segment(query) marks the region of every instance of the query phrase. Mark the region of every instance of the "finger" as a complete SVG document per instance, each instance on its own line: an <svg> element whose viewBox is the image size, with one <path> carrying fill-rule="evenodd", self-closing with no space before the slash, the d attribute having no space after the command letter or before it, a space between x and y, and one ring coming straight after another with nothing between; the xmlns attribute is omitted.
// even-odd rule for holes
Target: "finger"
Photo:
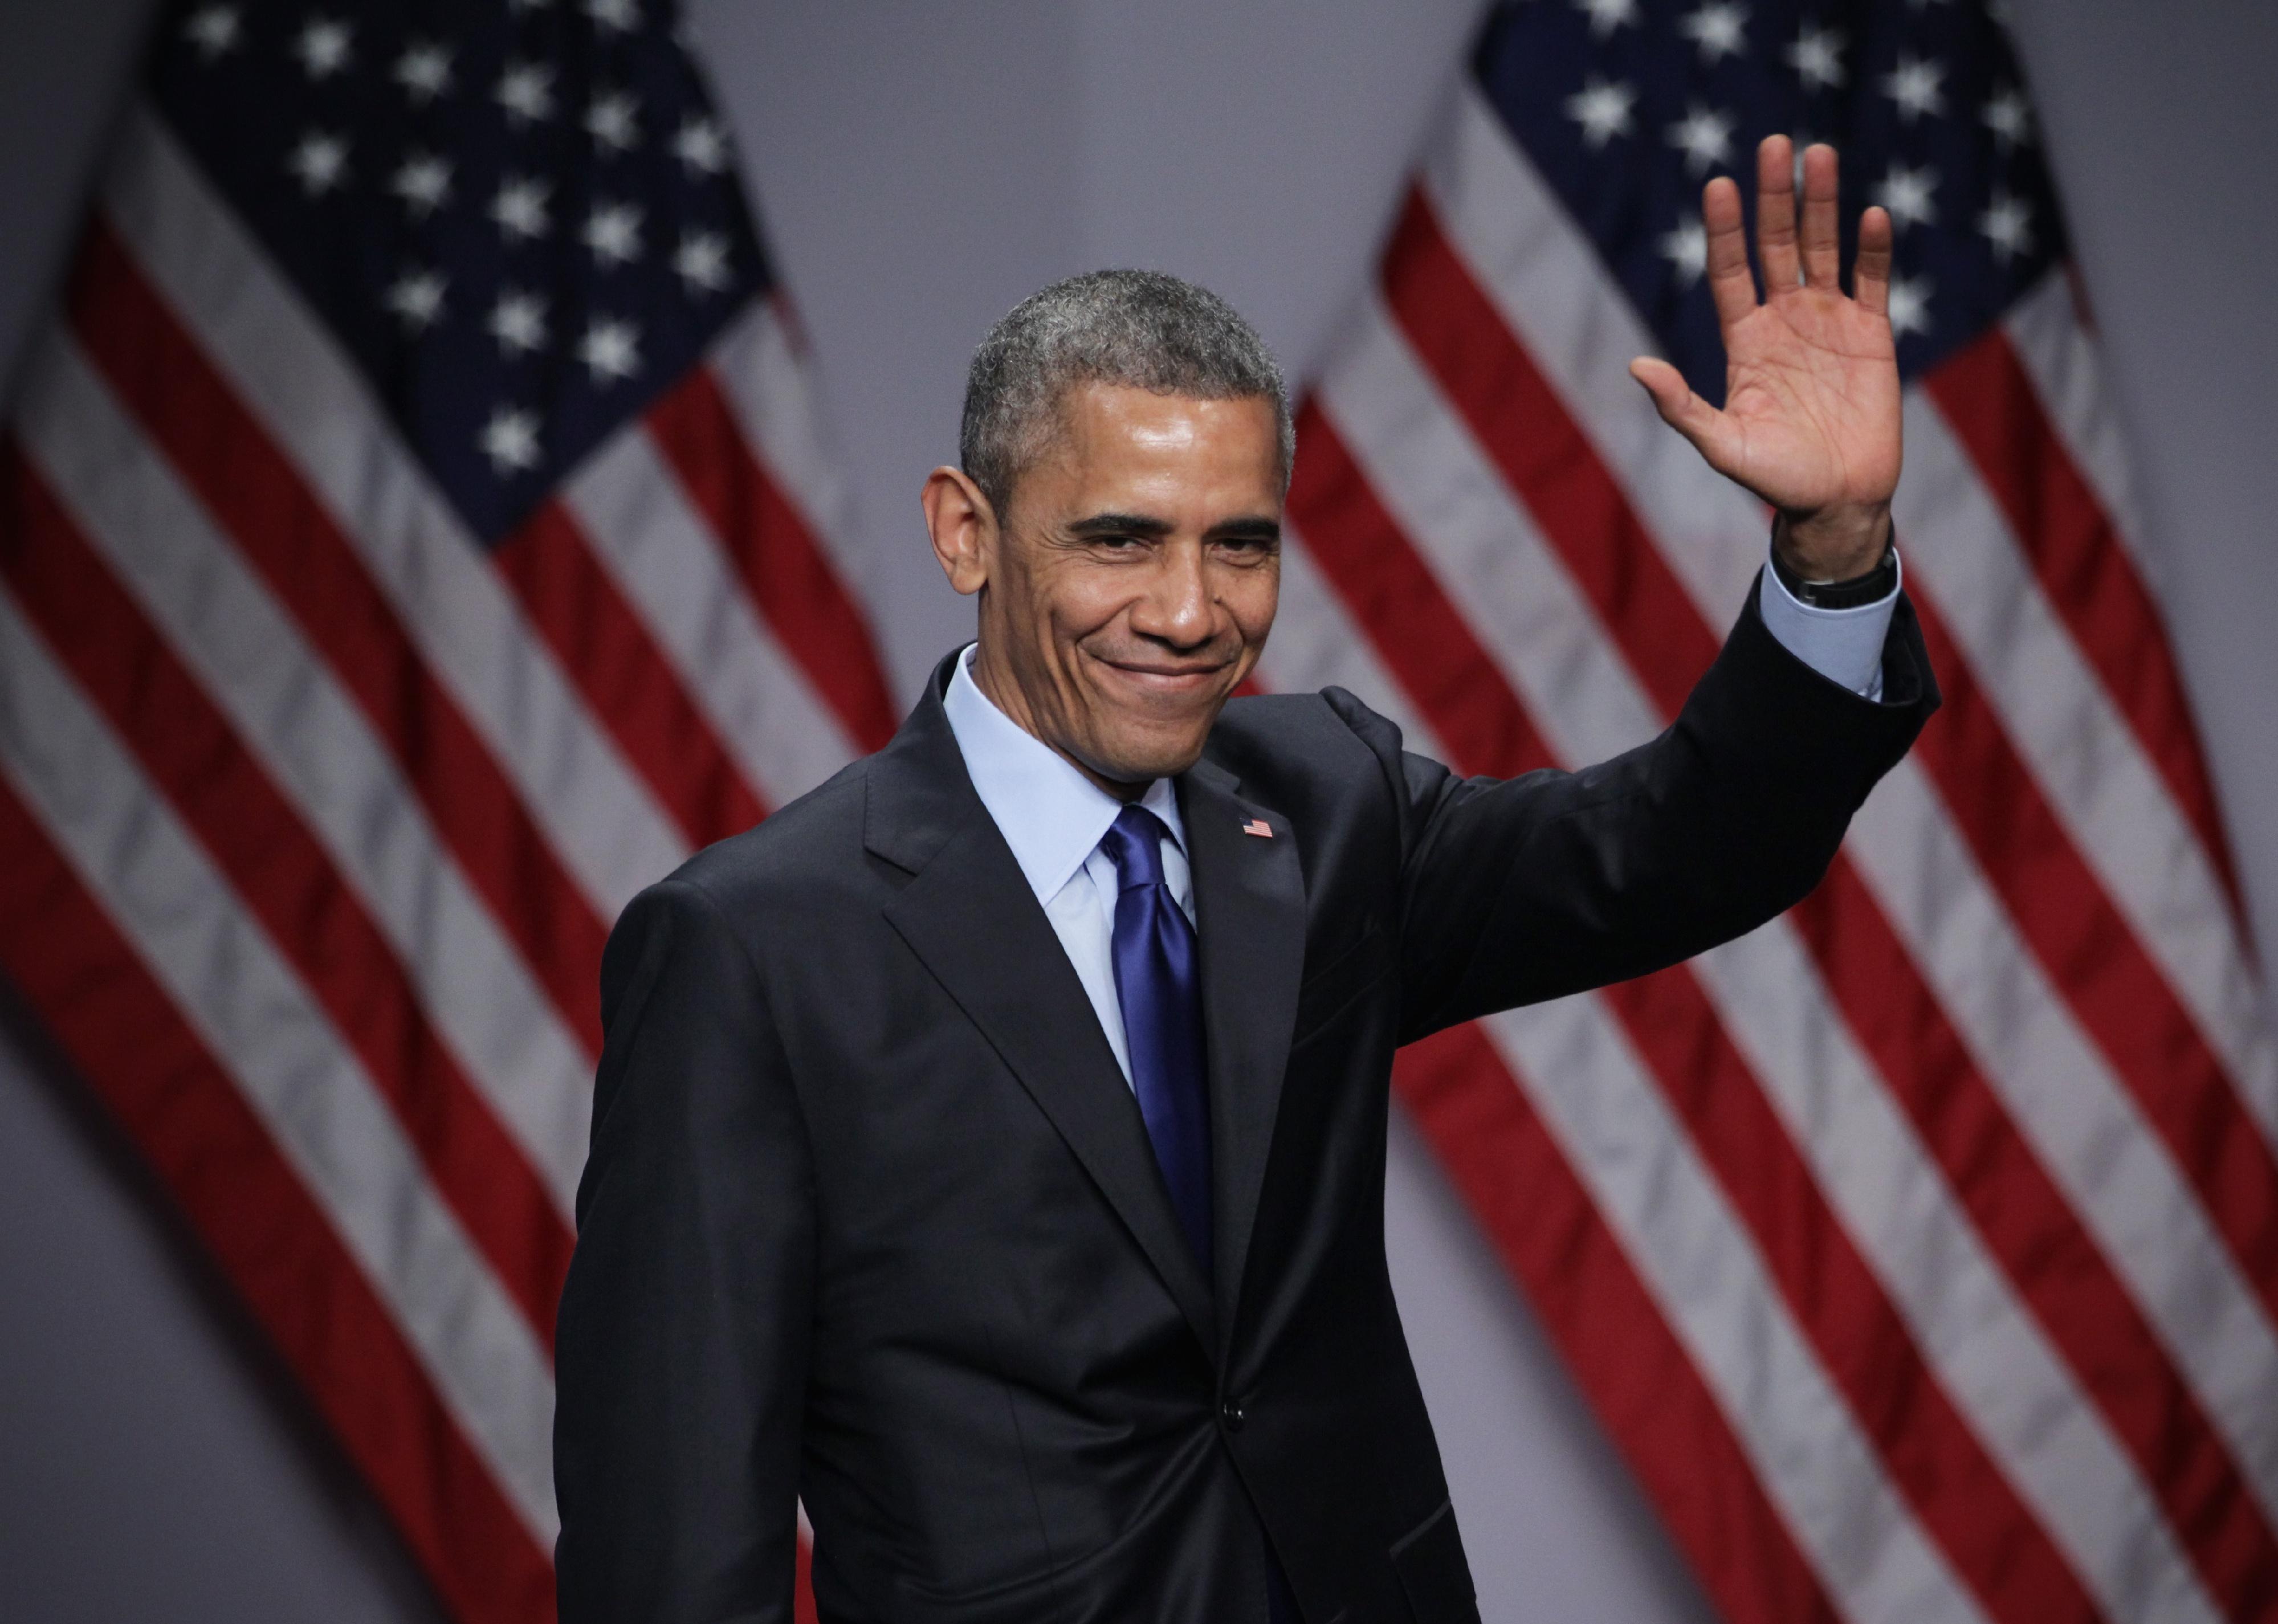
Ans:
<svg viewBox="0 0 2278 1624"><path fill-rule="evenodd" d="M1759 145L1757 158L1757 245L1768 299L1796 286L1800 280L1796 246L1793 148L1787 137L1777 134L1766 137Z"/></svg>
<svg viewBox="0 0 2278 1624"><path fill-rule="evenodd" d="M1811 287L1833 291L1839 286L1839 248L1838 202L1838 159L1833 147L1815 142L1804 151L1802 217L1800 236L1805 283Z"/></svg>
<svg viewBox="0 0 2278 1624"><path fill-rule="evenodd" d="M1647 390L1662 418L1691 442L1718 471L1727 471L1733 429L1724 413L1711 406L1691 389L1679 371L1669 362L1657 357L1641 356L1631 362L1629 372Z"/></svg>
<svg viewBox="0 0 2278 1624"><path fill-rule="evenodd" d="M1758 307L1756 290L1747 261L1739 188L1729 178L1719 177L1708 184L1703 192L1702 216L1706 237L1706 274L1721 326L1729 330Z"/></svg>
<svg viewBox="0 0 2278 1624"><path fill-rule="evenodd" d="M1854 275L1854 296L1861 308L1876 316L1886 316L1893 244L1893 227L1890 214L1880 205L1869 207L1861 215Z"/></svg>

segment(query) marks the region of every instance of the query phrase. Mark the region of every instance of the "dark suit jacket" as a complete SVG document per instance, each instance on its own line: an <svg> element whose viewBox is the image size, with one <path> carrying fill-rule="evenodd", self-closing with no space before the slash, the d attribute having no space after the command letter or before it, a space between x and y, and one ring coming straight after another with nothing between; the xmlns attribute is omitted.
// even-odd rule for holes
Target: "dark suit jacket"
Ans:
<svg viewBox="0 0 2278 1624"><path fill-rule="evenodd" d="M1751 598L1735 634L1670 730L1587 772L1468 782L1402 750L1397 729L1342 691L1234 701L1180 788L1199 920L1215 1164L1215 1290L1184 1248L1135 1101L1051 926L972 788L941 704L947 662L892 743L753 830L707 850L631 905L610 938L603 972L607 1041L558 1340L559 1585L564 1620L789 1620L797 1494L816 1530L814 1590L825 1620L1253 1620L1266 1617L1266 1536L1313 1623L1474 1619L1470 1575L1387 1276L1381 1222L1389 1071L1395 1046L1467 1018L1653 971L1749 929L1801 898L1823 874L1852 812L1937 704L1919 633L1902 603L1885 654L1885 702L1872 705L1808 670L1765 632Z"/></svg>

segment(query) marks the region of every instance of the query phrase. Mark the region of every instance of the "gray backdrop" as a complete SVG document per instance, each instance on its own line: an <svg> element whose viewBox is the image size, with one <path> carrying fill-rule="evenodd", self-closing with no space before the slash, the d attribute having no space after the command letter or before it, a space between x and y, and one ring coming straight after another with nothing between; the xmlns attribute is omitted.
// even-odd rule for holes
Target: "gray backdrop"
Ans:
<svg viewBox="0 0 2278 1624"><path fill-rule="evenodd" d="M1356 286L1469 27L1475 0L711 0L693 6L698 37L745 149L772 240L802 309L858 502L858 543L896 682L906 694L971 618L922 556L914 493L925 468L951 455L964 355L986 323L1051 277L1103 263L1148 263L1208 282L1249 313L1301 377ZM83 1105L23 1014L0 994L0 1615L12 1620L424 1620L434 1609L374 1510L103 1121ZM2263 942L2278 941L2277 559L2268 517L2278 506L2278 133L2265 111L2278 9L2244 0L2160 7L2105 0L2013 0L2022 43L2138 462L2150 541ZM1489 1620L1703 1618L1696 1592L1418 1146L1403 1137L1395 1145L1388 1217L1395 1274ZM0 371L42 316L149 9L148 0L7 0L0 5Z"/></svg>

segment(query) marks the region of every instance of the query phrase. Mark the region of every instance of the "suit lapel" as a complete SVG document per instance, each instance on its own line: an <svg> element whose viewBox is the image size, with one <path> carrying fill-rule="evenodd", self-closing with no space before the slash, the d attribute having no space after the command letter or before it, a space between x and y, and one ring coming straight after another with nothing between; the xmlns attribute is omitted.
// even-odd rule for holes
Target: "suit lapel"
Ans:
<svg viewBox="0 0 2278 1624"><path fill-rule="evenodd" d="M1278 812L1240 798L1235 777L1205 760L1181 779L1181 810L1192 865L1201 957L1213 1137L1216 1274L1219 1326L1228 1335L1232 1330L1292 1037L1303 955L1306 917L1303 872L1290 825ZM1260 820L1273 833L1264 837L1244 829Z"/></svg>
<svg viewBox="0 0 2278 1624"><path fill-rule="evenodd" d="M885 911L888 920L996 1050L1051 1124L1148 1256L1207 1352L1216 1353L1216 1317L1207 1285L1184 1243L1138 1109L1082 987L1002 835L975 794L939 698L945 666L894 742L871 762L865 816L865 845L914 877Z"/></svg>

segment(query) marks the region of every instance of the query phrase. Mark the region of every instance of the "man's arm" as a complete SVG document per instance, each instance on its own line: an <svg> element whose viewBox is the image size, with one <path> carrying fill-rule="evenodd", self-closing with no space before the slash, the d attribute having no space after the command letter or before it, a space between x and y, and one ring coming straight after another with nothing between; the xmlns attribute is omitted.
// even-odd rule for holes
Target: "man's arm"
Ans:
<svg viewBox="0 0 2278 1624"><path fill-rule="evenodd" d="M1866 699L1808 667L1768 633L1753 591L1730 639L1670 728L1647 744L1580 773L1543 771L1512 780L1459 779L1438 764L1399 751L1396 729L1340 693L1331 703L1385 764L1401 801L1403 1042L1475 1016L1650 972L1748 931L1801 899L1823 875L1852 814L1876 781L1905 752L1938 699L1912 611L1900 600L1884 654L1881 703Z"/></svg>
<svg viewBox="0 0 2278 1624"><path fill-rule="evenodd" d="M562 1528L555 1555L563 1624L646 1620L791 1620L796 1536L795 1504L814 1273L813 1181L806 1134L760 979L707 893L688 881L669 881L638 897L611 934L602 970L606 1043L597 1080L592 1151L577 1196L579 1235L557 1320L555 1472Z"/></svg>

